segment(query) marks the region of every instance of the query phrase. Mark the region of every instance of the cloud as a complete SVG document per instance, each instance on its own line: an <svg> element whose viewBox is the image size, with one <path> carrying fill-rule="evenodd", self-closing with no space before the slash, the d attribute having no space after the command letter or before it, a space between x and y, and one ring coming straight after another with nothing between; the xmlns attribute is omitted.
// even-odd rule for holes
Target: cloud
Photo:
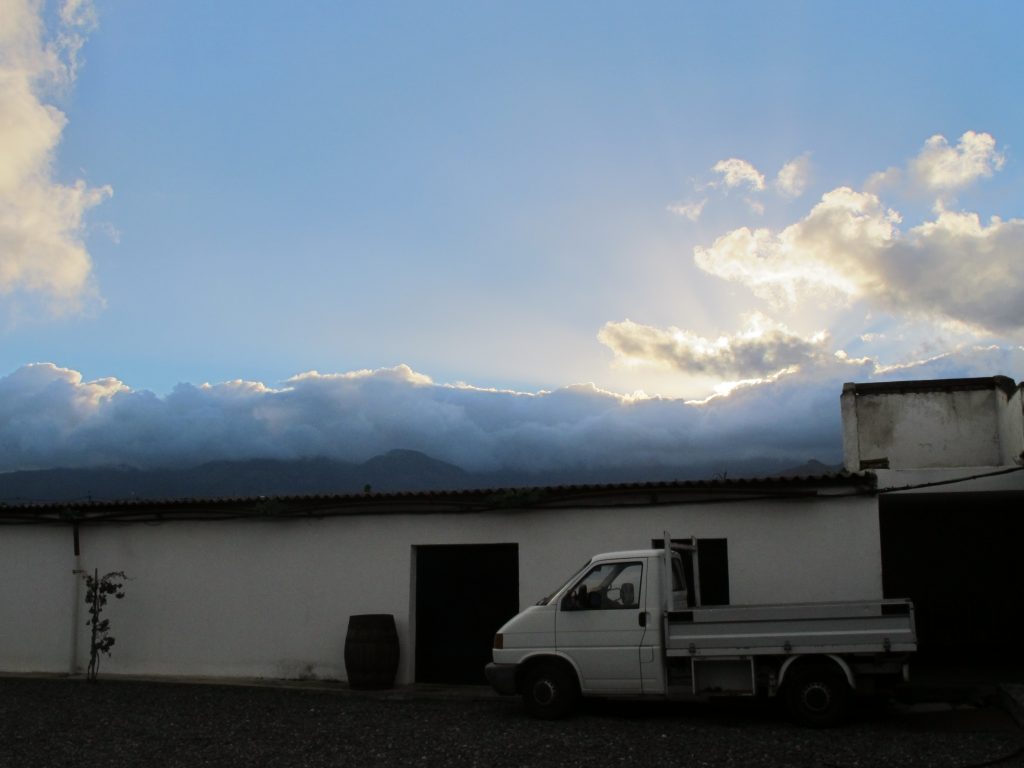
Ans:
<svg viewBox="0 0 1024 768"><path fill-rule="evenodd" d="M704 184L693 183L697 193L711 188L727 191L734 189L744 189L748 192L759 193L766 189L766 181L764 176L757 168L747 161L735 157L717 162L711 170L720 175L722 179ZM803 194L809 181L810 171L809 153L805 153L785 164L776 177L773 185L779 193L787 197L797 197ZM668 204L667 210L693 221L699 220L708 201L706 197L698 201L687 201ZM766 208L761 201L749 195L743 196L743 201L754 214L763 215Z"/></svg>
<svg viewBox="0 0 1024 768"><path fill-rule="evenodd" d="M759 296L779 304L793 304L805 295L823 290L849 296L870 288L871 276L860 260L864 249L877 251L893 240L898 216L895 212L885 209L877 197L842 187L826 194L805 219L776 233L768 229L739 228L719 237L710 248L698 247L694 249L695 262L702 270L726 280L742 283Z"/></svg>
<svg viewBox="0 0 1024 768"><path fill-rule="evenodd" d="M0 0L0 16L5 20L0 30L0 144L4 148L0 156L0 297L33 297L55 315L77 310L96 295L91 260L82 240L84 213L113 193L109 187L91 188L82 179L66 185L53 177L54 156L67 120L63 112L45 101L45 94L72 83L78 64L78 53L84 40L83 34L95 20L90 3L72 0L61 7L61 25L54 38L46 41L38 4L23 0Z"/></svg>
<svg viewBox="0 0 1024 768"><path fill-rule="evenodd" d="M903 182L905 175L903 169L896 167L890 167L884 171L874 172L869 176L864 185L864 191L873 194L881 194L886 188L895 187L899 187Z"/></svg>
<svg viewBox="0 0 1024 768"><path fill-rule="evenodd" d="M70 27L92 30L97 22L95 8L89 0L66 0L60 10L60 16L63 22Z"/></svg>
<svg viewBox="0 0 1024 768"><path fill-rule="evenodd" d="M809 338L799 337L758 312L748 316L744 330L732 336L724 335L712 340L675 327L664 329L636 323L629 320L606 324L598 334L598 339L612 350L619 360L648 363L672 368L688 373L699 373L731 378L749 379L773 376L799 365L815 361L827 355L827 335L822 333Z"/></svg>
<svg viewBox="0 0 1024 768"><path fill-rule="evenodd" d="M765 180L763 175L751 164L747 161L735 158L731 158L717 162L711 170L722 175L721 184L728 188L736 188L744 186L754 191L763 191L765 187Z"/></svg>
<svg viewBox="0 0 1024 768"><path fill-rule="evenodd" d="M744 201L753 213L760 216L764 214L765 210L764 204L757 200L750 198L744 198Z"/></svg>
<svg viewBox="0 0 1024 768"><path fill-rule="evenodd" d="M897 315L907 314L967 325L984 331L1016 333L1024 329L1024 262L1019 258L1024 249L1024 220L993 217L985 224L976 213L939 210L936 218L902 232L900 214L884 206L878 196L841 187L825 194L805 218L777 232L766 229L738 228L718 238L711 247L694 248L695 263L706 272L747 286L754 294L778 305L794 305L809 298L819 299L823 292L841 300L864 300Z"/></svg>
<svg viewBox="0 0 1024 768"><path fill-rule="evenodd" d="M684 217L694 222L698 221L707 202L706 198L696 202L681 202L668 205L666 209L673 213Z"/></svg>
<svg viewBox="0 0 1024 768"><path fill-rule="evenodd" d="M990 177L1004 166L1005 156L996 150L996 141L990 134L968 131L963 134L955 147L950 146L943 135L934 135L928 139L920 153L910 162L910 170L915 181L925 189L934 192L947 192L966 186L983 177Z"/></svg>
<svg viewBox="0 0 1024 768"><path fill-rule="evenodd" d="M287 459L320 456L359 462L396 447L415 449L472 470L556 471L564 468L625 467L655 463L674 467L733 455L752 429L750 417L736 417L720 406L694 406L675 399L625 397L590 385L574 385L549 392L523 393L438 384L406 367L339 374L304 373L273 389L257 382L236 381L213 385L182 384L166 397L132 389L115 378L86 382L78 372L48 364L27 365L0 379L0 470L40 467L127 465L146 467L187 466L213 460L257 458ZM839 438L812 420L807 426L815 436L794 433L795 455L802 462L808 453L835 451ZM762 446L766 452L787 458L785 442L776 436ZM827 398L837 412L834 391ZM753 430L765 414L753 418Z"/></svg>
<svg viewBox="0 0 1024 768"><path fill-rule="evenodd" d="M795 198L801 196L806 189L810 179L810 156L806 153L785 164L777 174L774 184L777 190L786 197Z"/></svg>
<svg viewBox="0 0 1024 768"><path fill-rule="evenodd" d="M164 397L133 389L115 377L86 382L79 372L47 363L25 366L0 379L0 471L58 466L75 467L126 465L145 467L184 467L215 460L323 457L359 462L394 448L416 449L474 471L510 470L553 475L566 469L677 467L680 473L730 469L749 459L774 458L779 469L814 458L835 464L841 457L839 398L844 381L1024 373L1024 347L970 348L884 370L873 361L818 354L813 343L801 353L814 359L791 375L733 387L730 394L699 403L659 397L624 396L582 383L547 392L525 393L437 383L406 366L335 374L303 373L275 387L239 380L212 385L181 384Z"/></svg>
<svg viewBox="0 0 1024 768"><path fill-rule="evenodd" d="M1020 258L1024 250L1024 219L1005 220L993 216L987 224L982 223L977 213L940 211L936 219L911 229L907 237L896 244L894 258L883 261L876 267L887 283L882 298L890 307L908 306L925 315L939 312L943 317L994 332L1016 333L1024 328L1024 261Z"/></svg>
<svg viewBox="0 0 1024 768"><path fill-rule="evenodd" d="M955 147L950 145L943 135L935 135L926 140L920 152L908 162L905 168L894 166L870 175L864 186L865 192L880 193L887 189L894 189L915 195L930 195L946 202L953 193L981 179L990 177L1005 166L1005 155L997 149L997 142L990 134L966 131L960 138Z"/></svg>

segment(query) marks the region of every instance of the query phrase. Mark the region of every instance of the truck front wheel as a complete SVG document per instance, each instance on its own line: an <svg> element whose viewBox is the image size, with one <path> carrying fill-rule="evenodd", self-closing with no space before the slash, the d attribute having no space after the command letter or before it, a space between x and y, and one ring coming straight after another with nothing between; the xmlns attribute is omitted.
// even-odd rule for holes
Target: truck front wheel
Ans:
<svg viewBox="0 0 1024 768"><path fill-rule="evenodd" d="M526 674L522 693L525 707L532 716L544 719L556 719L564 717L570 713L575 705L578 697L578 691L574 679L564 667L550 663L544 663L533 668Z"/></svg>
<svg viewBox="0 0 1024 768"><path fill-rule="evenodd" d="M819 662L800 666L791 672L792 677L785 684L785 695L787 707L792 717L801 724L813 727L832 727L842 722L847 710L851 691L846 679L835 664Z"/></svg>

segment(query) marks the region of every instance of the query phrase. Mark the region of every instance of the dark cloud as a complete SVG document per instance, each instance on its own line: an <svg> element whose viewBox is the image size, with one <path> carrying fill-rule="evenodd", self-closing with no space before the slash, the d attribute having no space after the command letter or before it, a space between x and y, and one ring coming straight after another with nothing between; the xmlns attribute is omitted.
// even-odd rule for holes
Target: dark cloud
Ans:
<svg viewBox="0 0 1024 768"><path fill-rule="evenodd" d="M103 466L174 467L225 459L327 457L359 462L394 448L416 449L476 472L503 469L532 472L575 467L683 466L769 457L800 464L809 458L832 462L840 460L839 397L843 381L875 378L871 362L832 360L762 385L739 387L729 395L698 404L663 398L630 398L583 384L549 392L521 393L437 384L406 367L332 375L307 373L274 388L240 380L211 386L180 385L166 397L133 390L114 378L87 382L76 372L48 364L25 366L0 379L0 469ZM1024 351L993 348L936 358L921 368L903 368L885 373L885 378L1007 374L1024 369Z"/></svg>

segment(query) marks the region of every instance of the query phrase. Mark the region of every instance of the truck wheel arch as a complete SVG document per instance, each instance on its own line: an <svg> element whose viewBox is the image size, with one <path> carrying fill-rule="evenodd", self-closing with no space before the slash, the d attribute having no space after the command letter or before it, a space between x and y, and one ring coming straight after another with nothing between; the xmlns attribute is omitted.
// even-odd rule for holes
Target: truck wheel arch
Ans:
<svg viewBox="0 0 1024 768"><path fill-rule="evenodd" d="M581 686L581 678L575 664L567 657L559 654L549 653L531 655L519 662L516 669L515 678L517 690L521 692L525 681L529 675L537 666L550 664L563 667L565 672L572 678L579 690Z"/></svg>
<svg viewBox="0 0 1024 768"><path fill-rule="evenodd" d="M779 670L777 685L781 689L787 679L787 675L794 665L806 663L815 663L828 659L837 666L844 676L851 690L856 690L856 684L852 670L843 658L833 654L802 654L788 657Z"/></svg>
<svg viewBox="0 0 1024 768"><path fill-rule="evenodd" d="M807 727L822 728L834 727L845 720L854 689L850 684L846 665L842 660L830 654L807 654L800 663L793 661L787 668L787 674L780 692L791 717L796 722Z"/></svg>
<svg viewBox="0 0 1024 768"><path fill-rule="evenodd" d="M573 665L560 656L535 656L533 663L524 665L521 674L517 674L517 686L520 690L526 710L534 717L550 720L559 719L572 713L580 697L580 689L579 680Z"/></svg>

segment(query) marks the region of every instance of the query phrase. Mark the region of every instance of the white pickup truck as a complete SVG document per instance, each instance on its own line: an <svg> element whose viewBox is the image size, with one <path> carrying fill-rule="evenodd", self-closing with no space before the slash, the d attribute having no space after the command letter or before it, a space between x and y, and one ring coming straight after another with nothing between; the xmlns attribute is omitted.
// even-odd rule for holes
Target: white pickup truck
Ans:
<svg viewBox="0 0 1024 768"><path fill-rule="evenodd" d="M550 596L518 614L500 628L494 639L493 662L486 667L487 680L501 694L521 694L528 712L543 719L568 715L579 696L628 696L699 700L719 696L782 696L796 720L811 726L831 726L842 720L852 693L883 690L908 679L908 656L917 648L913 608L910 600L870 600L850 602L701 606L696 540L689 545L599 554Z"/></svg>

